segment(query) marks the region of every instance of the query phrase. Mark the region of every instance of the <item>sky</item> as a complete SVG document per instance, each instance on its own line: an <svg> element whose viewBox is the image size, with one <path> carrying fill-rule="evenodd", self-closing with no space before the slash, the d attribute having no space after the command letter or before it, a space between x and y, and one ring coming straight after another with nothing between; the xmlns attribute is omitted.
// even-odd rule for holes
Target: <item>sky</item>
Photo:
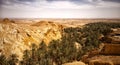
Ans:
<svg viewBox="0 0 120 65"><path fill-rule="evenodd" d="M0 0L0 18L7 18L5 17L10 18L120 18L120 0Z"/></svg>

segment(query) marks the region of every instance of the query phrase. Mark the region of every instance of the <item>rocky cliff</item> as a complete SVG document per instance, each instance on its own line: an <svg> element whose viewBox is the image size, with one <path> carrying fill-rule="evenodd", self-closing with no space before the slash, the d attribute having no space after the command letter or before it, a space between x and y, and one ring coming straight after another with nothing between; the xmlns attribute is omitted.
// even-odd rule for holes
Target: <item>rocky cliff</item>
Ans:
<svg viewBox="0 0 120 65"><path fill-rule="evenodd" d="M4 20L0 22L0 53L7 55L5 56L8 57L12 54L14 54L18 55L20 60L21 60L23 55L23 51L27 49L30 49L32 43L35 43L36 45L40 45L38 44L43 40L48 46L48 43L52 40L56 40L61 38L61 29L60 25L57 24L52 22L39 22L30 24L26 24L22 23L23 24L14 23L7 19L8 20Z"/></svg>

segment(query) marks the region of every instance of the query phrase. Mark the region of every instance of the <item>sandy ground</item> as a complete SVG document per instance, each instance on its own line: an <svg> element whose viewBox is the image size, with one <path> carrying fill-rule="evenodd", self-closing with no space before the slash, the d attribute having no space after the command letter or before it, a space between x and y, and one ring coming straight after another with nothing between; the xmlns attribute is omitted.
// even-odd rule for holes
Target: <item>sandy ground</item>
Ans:
<svg viewBox="0 0 120 65"><path fill-rule="evenodd" d="M86 64L80 61L74 61L76 62L68 63L62 64L65 65L86 65Z"/></svg>

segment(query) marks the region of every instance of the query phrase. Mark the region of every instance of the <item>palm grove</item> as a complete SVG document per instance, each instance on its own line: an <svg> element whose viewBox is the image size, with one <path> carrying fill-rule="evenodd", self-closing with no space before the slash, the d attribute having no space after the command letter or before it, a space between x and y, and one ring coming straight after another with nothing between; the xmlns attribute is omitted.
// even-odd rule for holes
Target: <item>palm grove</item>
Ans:
<svg viewBox="0 0 120 65"><path fill-rule="evenodd" d="M82 56L88 52L89 51L95 48L97 48L102 41L99 40L99 37L101 34L105 36L106 35L111 32L112 32L111 28L120 28L120 23L108 23L98 22L96 23L91 23L84 25L84 27L82 28L78 27L74 28L70 27L71 28L65 28L62 33L62 38L59 40L55 40L51 41L49 45L47 47L46 44L43 42L41 42L38 46L34 44L32 44L31 50L25 50L24 53L23 60L21 61L18 60L16 54L12 54L9 58L6 58L5 55L0 55L0 65L18 65L16 64L23 65L51 65L55 64L58 65L62 65L64 63L76 61L80 61ZM76 44L76 42L82 46L82 48L76 48L75 42Z"/></svg>

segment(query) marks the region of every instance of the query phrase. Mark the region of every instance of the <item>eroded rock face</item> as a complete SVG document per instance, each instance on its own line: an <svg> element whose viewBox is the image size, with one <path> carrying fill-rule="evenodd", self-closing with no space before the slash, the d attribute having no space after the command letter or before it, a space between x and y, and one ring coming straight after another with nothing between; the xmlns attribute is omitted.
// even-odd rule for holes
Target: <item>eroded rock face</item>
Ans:
<svg viewBox="0 0 120 65"><path fill-rule="evenodd" d="M89 65L114 65L111 61L107 61L95 60L91 60L89 63Z"/></svg>
<svg viewBox="0 0 120 65"><path fill-rule="evenodd" d="M98 55L100 56L95 56L89 59L89 65L120 65L120 61L118 60L120 60L120 56L110 56Z"/></svg>
<svg viewBox="0 0 120 65"><path fill-rule="evenodd" d="M107 55L120 55L120 51L119 53L120 49L120 44L104 44L104 46L102 50L101 49L100 54Z"/></svg>
<svg viewBox="0 0 120 65"><path fill-rule="evenodd" d="M39 22L40 26L38 24L37 26L33 26L29 24L17 24L13 23L7 24L0 23L0 48L1 52L0 53L2 53L6 55L6 57L8 57L12 54L15 54L19 56L19 60L21 60L23 55L24 50L28 49L29 50L31 46L32 43L35 43L36 45L40 45L39 44L42 40L46 43L48 44L51 40L56 40L61 38L61 34L60 30L59 25L58 25L54 23L54 26L53 23L48 23L48 25L42 24L41 26L41 22L40 24Z"/></svg>

